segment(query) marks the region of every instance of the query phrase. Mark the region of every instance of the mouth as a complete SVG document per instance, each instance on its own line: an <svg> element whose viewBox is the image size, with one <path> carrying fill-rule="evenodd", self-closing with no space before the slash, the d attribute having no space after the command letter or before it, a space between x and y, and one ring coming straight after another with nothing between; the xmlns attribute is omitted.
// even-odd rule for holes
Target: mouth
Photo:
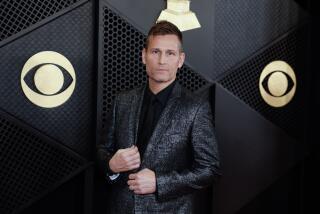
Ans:
<svg viewBox="0 0 320 214"><path fill-rule="evenodd" d="M157 69L158 72L164 72L168 71L168 69Z"/></svg>

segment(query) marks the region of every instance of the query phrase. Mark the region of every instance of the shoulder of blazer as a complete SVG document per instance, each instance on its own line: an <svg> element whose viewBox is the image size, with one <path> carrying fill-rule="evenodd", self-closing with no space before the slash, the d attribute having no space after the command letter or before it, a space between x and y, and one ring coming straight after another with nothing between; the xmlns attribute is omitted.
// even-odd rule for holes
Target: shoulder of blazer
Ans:
<svg viewBox="0 0 320 214"><path fill-rule="evenodd" d="M116 98L115 99L119 102L125 101L129 101L140 96L142 96L145 88L145 85L144 85L142 86L141 86L137 88L125 91L122 91L116 94Z"/></svg>
<svg viewBox="0 0 320 214"><path fill-rule="evenodd" d="M190 118L193 118L198 114L200 109L204 110L211 106L208 98L208 94L206 93L195 93L184 89L185 90L182 90L181 96L179 99L178 107L180 110L180 114L185 115L186 115L192 120L194 120Z"/></svg>
<svg viewBox="0 0 320 214"><path fill-rule="evenodd" d="M182 87L181 96L181 102L184 104L189 104L193 107L195 107L199 106L208 100L207 94L203 94L195 93L189 91L183 88Z"/></svg>

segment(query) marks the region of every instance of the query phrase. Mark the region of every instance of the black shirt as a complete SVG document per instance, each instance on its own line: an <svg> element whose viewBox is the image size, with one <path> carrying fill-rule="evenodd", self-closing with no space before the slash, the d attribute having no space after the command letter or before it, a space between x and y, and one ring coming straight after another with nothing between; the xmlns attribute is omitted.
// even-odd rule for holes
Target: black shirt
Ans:
<svg viewBox="0 0 320 214"><path fill-rule="evenodd" d="M154 95L147 84L143 99L142 107L140 115L138 137L137 145L140 153L140 158L142 159L144 153L154 129L159 119L162 112L166 105L176 81L175 81L155 95Z"/></svg>

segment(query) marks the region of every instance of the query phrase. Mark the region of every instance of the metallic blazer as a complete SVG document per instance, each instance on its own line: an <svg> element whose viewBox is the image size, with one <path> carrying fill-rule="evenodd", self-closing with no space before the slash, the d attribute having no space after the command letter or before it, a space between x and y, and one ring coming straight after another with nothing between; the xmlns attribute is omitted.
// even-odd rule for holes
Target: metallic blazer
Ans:
<svg viewBox="0 0 320 214"><path fill-rule="evenodd" d="M156 192L153 194L141 195L135 194L129 189L127 184L128 176L131 172L121 173L119 177L114 181L109 180L111 184L109 191L111 195L108 206L110 213L194 213L194 196L196 191L212 184L215 176L219 174L219 154L213 126L211 108L207 99L203 96L198 96L192 95L187 92L176 82L167 104L160 117L148 144L141 163L140 169L148 168L154 171L156 175ZM117 150L127 148L137 143L137 135L141 108L144 91L146 86L126 92L123 92L116 96L113 106L110 119L108 122L106 136L103 143L98 146L98 154L99 164L104 172L108 174L108 162Z"/></svg>

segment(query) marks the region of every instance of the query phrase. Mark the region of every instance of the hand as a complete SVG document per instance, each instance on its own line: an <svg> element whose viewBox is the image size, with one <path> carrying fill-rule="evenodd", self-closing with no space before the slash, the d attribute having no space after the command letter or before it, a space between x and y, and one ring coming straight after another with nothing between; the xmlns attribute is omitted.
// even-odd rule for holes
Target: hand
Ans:
<svg viewBox="0 0 320 214"><path fill-rule="evenodd" d="M155 192L156 190L156 177L154 171L146 168L136 173L134 173L129 175L129 179L127 183L129 185L129 189L133 191L137 194L150 194Z"/></svg>
<svg viewBox="0 0 320 214"><path fill-rule="evenodd" d="M110 160L109 162L109 166L111 170L115 173L123 172L139 168L140 166L140 154L137 147L133 145L129 148L123 149L119 149L113 156Z"/></svg>

